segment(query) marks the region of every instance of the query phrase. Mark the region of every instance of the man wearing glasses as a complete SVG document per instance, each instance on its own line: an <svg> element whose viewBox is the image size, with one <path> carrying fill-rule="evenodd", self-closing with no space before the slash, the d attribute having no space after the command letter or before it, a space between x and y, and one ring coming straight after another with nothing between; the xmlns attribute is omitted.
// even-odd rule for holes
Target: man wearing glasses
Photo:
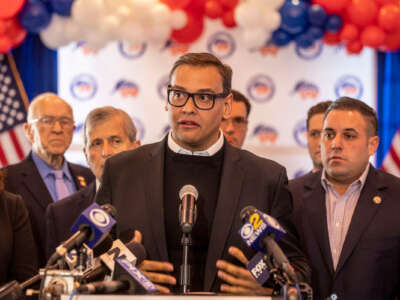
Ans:
<svg viewBox="0 0 400 300"><path fill-rule="evenodd" d="M232 96L232 105L231 114L229 118L222 119L221 127L228 142L234 146L240 148L242 148L247 133L248 127L248 117L251 109L251 105L249 101L243 94L236 90L231 90Z"/></svg>
<svg viewBox="0 0 400 300"><path fill-rule="evenodd" d="M53 93L45 93L36 97L31 103L28 110L28 119L25 125L25 132L32 145L32 150L22 162L6 167L6 174L5 187L8 191L22 196L29 211L33 232L39 255L39 267L45 266L45 238L46 234L45 217L46 208L49 204L71 195L94 180L92 172L87 168L67 162L64 157L65 152L71 144L74 128L73 112L70 105Z"/></svg>
<svg viewBox="0 0 400 300"><path fill-rule="evenodd" d="M188 53L177 60L170 71L168 94L165 108L168 112L171 130L164 140L113 156L106 161L101 185L96 197L98 204L111 203L116 207L119 215L118 222L121 231L137 229L141 232L148 257L139 267L158 286L159 291L165 293L180 291L180 266L182 262L181 229L179 225L179 191L186 183L195 186L198 192L197 207L197 220L193 228L189 257L191 284L189 290L194 292L205 291L250 294L261 294L266 292L244 267L254 252L245 246L238 233L242 225L239 215L242 208L250 204L275 217L288 232L280 244L302 280L308 280L310 275L308 265L300 249L289 218L291 210L291 198L287 185L286 169L276 163L236 148L227 143L220 128L222 119L230 117L232 96L231 91L232 70L213 55L206 53Z"/></svg>

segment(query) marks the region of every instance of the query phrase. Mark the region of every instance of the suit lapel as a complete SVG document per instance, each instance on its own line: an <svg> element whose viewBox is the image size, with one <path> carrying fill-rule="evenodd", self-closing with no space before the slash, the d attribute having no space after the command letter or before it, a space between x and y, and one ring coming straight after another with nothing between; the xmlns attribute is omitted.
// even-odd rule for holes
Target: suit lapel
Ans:
<svg viewBox="0 0 400 300"><path fill-rule="evenodd" d="M168 261L168 255L166 237L164 217L164 206L163 202L164 184L163 177L164 179L164 159L166 139L162 139L164 140L157 144L150 152L148 158L148 168L146 172L143 172L146 197L146 204L148 216L151 216L150 224L154 238L154 243L156 244L159 254L160 259L163 261Z"/></svg>
<svg viewBox="0 0 400 300"><path fill-rule="evenodd" d="M241 187L243 182L244 174L239 162L240 158L239 151L231 146L225 139L225 150L224 161L218 199L209 243L209 247L207 255L204 285L204 290L210 290L216 275L216 261L222 257L223 251L234 220L235 214L240 196Z"/></svg>
<svg viewBox="0 0 400 300"><path fill-rule="evenodd" d="M334 271L328 232L327 221L326 209L325 192L322 186L320 181L321 177L321 172L319 172L312 176L311 176L309 181L304 185L305 191L303 197L303 201L304 205L309 213L305 217L307 219L310 229L313 233L315 235L315 239L318 243L327 268L332 275Z"/></svg>
<svg viewBox="0 0 400 300"><path fill-rule="evenodd" d="M376 196L380 196L378 178L376 171L371 165L370 167L369 174L362 190L355 209L343 246L336 271L336 275L344 265L347 259L348 259L366 228L372 222L373 218L382 204L378 204L374 203L373 198Z"/></svg>
<svg viewBox="0 0 400 300"><path fill-rule="evenodd" d="M88 183L86 181L85 177L81 175L75 175L79 172L73 164L67 163L68 167L70 171L76 186L77 190L80 190L86 187L87 187Z"/></svg>
<svg viewBox="0 0 400 300"><path fill-rule="evenodd" d="M51 203L53 203L52 198L43 180L42 179L40 174L32 159L31 155L30 153L26 159L25 158L24 168L21 174L22 182L31 193L33 199L35 199L38 204L44 209Z"/></svg>

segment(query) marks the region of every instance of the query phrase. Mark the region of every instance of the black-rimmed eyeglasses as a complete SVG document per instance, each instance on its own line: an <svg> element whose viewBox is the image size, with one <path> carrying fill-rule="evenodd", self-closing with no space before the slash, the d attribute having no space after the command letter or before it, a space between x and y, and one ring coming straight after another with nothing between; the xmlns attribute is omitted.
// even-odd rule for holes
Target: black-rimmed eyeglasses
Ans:
<svg viewBox="0 0 400 300"><path fill-rule="evenodd" d="M181 107L185 106L189 98L193 100L195 107L201 110L209 110L213 108L215 103L215 98L224 98L228 95L224 93L217 94L207 93L189 93L185 91L169 88L168 89L168 103L175 107Z"/></svg>

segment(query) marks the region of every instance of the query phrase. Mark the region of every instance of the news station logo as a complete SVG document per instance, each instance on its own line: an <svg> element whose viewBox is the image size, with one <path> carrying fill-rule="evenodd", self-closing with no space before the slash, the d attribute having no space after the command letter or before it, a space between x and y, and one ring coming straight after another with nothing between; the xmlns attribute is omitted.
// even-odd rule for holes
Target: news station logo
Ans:
<svg viewBox="0 0 400 300"><path fill-rule="evenodd" d="M307 48L302 48L296 45L295 48L295 52L298 56L299 57L305 60L313 60L319 57L321 54L324 46L322 41L316 41L311 47Z"/></svg>
<svg viewBox="0 0 400 300"><path fill-rule="evenodd" d="M253 131L253 136L257 138L260 144L275 144L279 135L277 130L274 127L265 125L263 124L259 124L261 125L257 125Z"/></svg>
<svg viewBox="0 0 400 300"><path fill-rule="evenodd" d="M159 96L161 100L166 101L167 99L167 93L169 80L169 76L167 75L163 75L159 80L157 84L157 91Z"/></svg>
<svg viewBox="0 0 400 300"><path fill-rule="evenodd" d="M139 88L137 84L135 82L126 80L124 79L120 79L115 85L113 89L112 94L118 93L123 98L131 98L135 99L138 96L139 92Z"/></svg>
<svg viewBox="0 0 400 300"><path fill-rule="evenodd" d="M123 57L130 59L136 59L142 56L145 52L147 48L147 44L143 43L138 45L132 45L125 41L119 41L118 43L118 47L119 51Z"/></svg>
<svg viewBox="0 0 400 300"><path fill-rule="evenodd" d="M139 119L134 116L131 115L131 117L134 123L137 130L137 139L142 141L145 135L145 127L143 122Z"/></svg>
<svg viewBox="0 0 400 300"><path fill-rule="evenodd" d="M81 41L76 43L76 46L74 50L78 50L82 51L83 55L87 56L88 55L96 55L98 54L98 50L91 49L87 44L87 42L83 41Z"/></svg>
<svg viewBox="0 0 400 300"><path fill-rule="evenodd" d="M162 129L160 134L160 138L162 138L166 136L169 132L171 128L170 125L165 125Z"/></svg>
<svg viewBox="0 0 400 300"><path fill-rule="evenodd" d="M75 76L72 80L70 84L70 91L73 97L79 100L85 101L93 98L97 91L97 84L96 80L92 75L86 74L82 74Z"/></svg>
<svg viewBox="0 0 400 300"><path fill-rule="evenodd" d="M344 75L338 79L334 87L335 93L338 98L346 96L347 97L358 98L358 99L362 97L363 91L363 87L362 83L360 79L353 75Z"/></svg>
<svg viewBox="0 0 400 300"><path fill-rule="evenodd" d="M208 51L216 56L221 59L224 59L230 57L234 52L236 48L235 40L234 39L231 34L230 34L226 32L222 31L214 34L210 36L207 42L207 47Z"/></svg>
<svg viewBox="0 0 400 300"><path fill-rule="evenodd" d="M269 101L273 96L275 92L275 85L271 78L270 77L266 75L260 74L261 75L256 75L252 77L249 81L247 85L247 92L251 99L255 101L256 102L261 103Z"/></svg>
<svg viewBox="0 0 400 300"><path fill-rule="evenodd" d="M306 120L302 120L296 123L293 131L293 135L296 142L299 146L303 147L307 147L307 131Z"/></svg>
<svg viewBox="0 0 400 300"><path fill-rule="evenodd" d="M95 208L96 209L92 209L89 213L90 220L96 225L101 227L105 227L109 225L110 223L110 217L105 211L101 209Z"/></svg>
<svg viewBox="0 0 400 300"><path fill-rule="evenodd" d="M185 54L189 52L189 45L187 44L182 44L169 40L168 40L165 45L162 51L168 51L171 55L172 56L180 56Z"/></svg>
<svg viewBox="0 0 400 300"><path fill-rule="evenodd" d="M293 94L295 94L299 95L302 100L310 99L314 100L318 98L319 94L319 89L317 85L311 82L310 82L302 80L296 83L294 88L292 91Z"/></svg>
<svg viewBox="0 0 400 300"><path fill-rule="evenodd" d="M258 51L261 55L262 56L277 56L280 50L278 46L270 44L267 41L267 43L258 49Z"/></svg>

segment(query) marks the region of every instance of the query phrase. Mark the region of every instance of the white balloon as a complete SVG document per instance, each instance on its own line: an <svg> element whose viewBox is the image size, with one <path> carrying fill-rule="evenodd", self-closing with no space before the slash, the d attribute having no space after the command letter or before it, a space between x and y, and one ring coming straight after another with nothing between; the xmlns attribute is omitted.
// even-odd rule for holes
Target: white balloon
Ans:
<svg viewBox="0 0 400 300"><path fill-rule="evenodd" d="M43 43L47 47L51 49L56 49L61 46L65 45L69 43L69 41L65 36L64 32L66 21L67 18L62 17L55 14L53 14L51 20L50 24L40 33L40 37Z"/></svg>
<svg viewBox="0 0 400 300"><path fill-rule="evenodd" d="M281 16L279 12L272 10L266 9L268 10L264 10L264 14L263 25L268 31L273 31L279 28L279 27L281 23Z"/></svg>
<svg viewBox="0 0 400 300"><path fill-rule="evenodd" d="M149 39L152 43L157 43L155 44L161 43L165 43L168 39L171 34L171 30L169 26L164 26L160 25L162 26L152 26L148 31L148 35L147 35Z"/></svg>
<svg viewBox="0 0 400 300"><path fill-rule="evenodd" d="M256 48L260 47L265 44L265 43L270 37L271 35L272 34L261 28L256 28L258 29L248 29L244 30L243 34L242 34L245 46L250 49L252 48Z"/></svg>
<svg viewBox="0 0 400 300"><path fill-rule="evenodd" d="M172 11L171 22L171 26L172 28L177 30L181 29L186 26L187 22L187 17L186 13L182 10L174 10Z"/></svg>
<svg viewBox="0 0 400 300"><path fill-rule="evenodd" d="M75 0L72 5L71 10L71 15L74 20L79 24L83 26L89 26L95 28L98 26L99 21L105 13L105 9L102 0Z"/></svg>
<svg viewBox="0 0 400 300"><path fill-rule="evenodd" d="M88 33L86 41L89 48L93 50L98 50L106 46L107 42L107 40L101 32L95 31L90 31L92 32Z"/></svg>
<svg viewBox="0 0 400 300"><path fill-rule="evenodd" d="M236 7L234 14L235 15L235 19L238 25L245 28L254 28L262 26L263 21L263 17L262 12L257 6L248 4L249 3L242 3Z"/></svg>
<svg viewBox="0 0 400 300"><path fill-rule="evenodd" d="M107 12L110 13L115 13L118 9L120 7L125 5L128 6L130 5L130 0L103 0L104 2L104 6Z"/></svg>
<svg viewBox="0 0 400 300"><path fill-rule="evenodd" d="M132 11L131 7L126 5L123 5L119 7L118 8L116 11L116 15L120 17L124 21L128 19L132 16Z"/></svg>
<svg viewBox="0 0 400 300"><path fill-rule="evenodd" d="M130 22L131 23L126 23L122 24L119 30L119 39L126 41L132 45L137 45L143 43L146 38L145 33L145 32L142 26L136 23Z"/></svg>
<svg viewBox="0 0 400 300"><path fill-rule="evenodd" d="M104 17L103 17L101 21L100 22L100 28L101 32L103 32L105 40L106 39L111 40L116 39L118 35L118 31L121 24L121 22L119 18L115 15L108 15Z"/></svg>
<svg viewBox="0 0 400 300"><path fill-rule="evenodd" d="M160 3L155 5L151 8L152 25L153 23L156 27L158 25L165 26L169 26L171 21L171 12L169 8L165 5Z"/></svg>
<svg viewBox="0 0 400 300"><path fill-rule="evenodd" d="M84 29L71 18L68 18L67 23L66 21L64 33L66 37L69 41L79 41L84 39L85 35Z"/></svg>

